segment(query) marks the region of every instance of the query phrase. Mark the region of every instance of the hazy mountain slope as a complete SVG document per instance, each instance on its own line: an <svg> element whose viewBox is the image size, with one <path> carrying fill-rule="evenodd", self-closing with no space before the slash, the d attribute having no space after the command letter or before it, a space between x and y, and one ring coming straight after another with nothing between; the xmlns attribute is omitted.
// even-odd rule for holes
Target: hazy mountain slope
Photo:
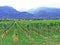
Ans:
<svg viewBox="0 0 60 45"><path fill-rule="evenodd" d="M56 18L60 18L60 9L56 8L48 8L44 7L31 10L32 11L24 12L20 12L13 8L8 6L0 6L0 19L3 18L16 19L46 19L44 18L48 19L51 18L55 19Z"/></svg>
<svg viewBox="0 0 60 45"><path fill-rule="evenodd" d="M39 8L31 10L29 12L35 15L36 18L60 18L60 9L56 8L51 8L41 7L43 8Z"/></svg>
<svg viewBox="0 0 60 45"><path fill-rule="evenodd" d="M14 19L12 18L17 19L15 18L19 19L21 18L24 19L29 19L33 18L33 15L27 12L20 12L15 9L11 7L5 6L0 6L0 18L9 18Z"/></svg>

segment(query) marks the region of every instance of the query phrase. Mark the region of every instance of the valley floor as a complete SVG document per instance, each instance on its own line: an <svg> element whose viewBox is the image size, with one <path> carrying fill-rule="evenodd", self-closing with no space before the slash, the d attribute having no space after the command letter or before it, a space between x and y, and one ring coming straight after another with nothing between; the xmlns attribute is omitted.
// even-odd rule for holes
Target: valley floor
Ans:
<svg viewBox="0 0 60 45"><path fill-rule="evenodd" d="M0 20L0 45L60 45L60 20Z"/></svg>

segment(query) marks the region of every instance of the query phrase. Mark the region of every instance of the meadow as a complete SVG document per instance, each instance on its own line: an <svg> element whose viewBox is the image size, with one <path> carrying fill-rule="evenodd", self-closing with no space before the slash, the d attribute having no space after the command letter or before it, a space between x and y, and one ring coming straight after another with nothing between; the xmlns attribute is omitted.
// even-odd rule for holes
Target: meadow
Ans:
<svg viewBox="0 0 60 45"><path fill-rule="evenodd" d="M60 20L0 20L0 45L60 45Z"/></svg>

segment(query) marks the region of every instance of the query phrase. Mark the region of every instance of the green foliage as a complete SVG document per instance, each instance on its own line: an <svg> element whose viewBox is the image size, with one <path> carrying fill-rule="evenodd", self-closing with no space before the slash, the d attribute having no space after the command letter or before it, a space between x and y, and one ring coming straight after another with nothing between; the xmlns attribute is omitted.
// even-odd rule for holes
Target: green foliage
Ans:
<svg viewBox="0 0 60 45"><path fill-rule="evenodd" d="M27 45L31 44L32 45L38 44L41 45L39 44L43 45L43 43L46 43L45 45L55 45L55 41L56 43L57 41L57 45L59 44L60 45L58 42L60 42L60 20L31 20L33 21L25 20L20 20L22 21L14 20L16 21L12 20L14 21L10 20L8 21L0 21L0 44L3 45L21 45L26 44ZM18 40L19 41L15 42L12 37L14 33L14 30L16 30ZM6 35L5 34L3 38L1 38L1 36L6 29L9 30ZM52 43L53 41L54 43ZM49 43L47 43L47 42L48 42Z"/></svg>

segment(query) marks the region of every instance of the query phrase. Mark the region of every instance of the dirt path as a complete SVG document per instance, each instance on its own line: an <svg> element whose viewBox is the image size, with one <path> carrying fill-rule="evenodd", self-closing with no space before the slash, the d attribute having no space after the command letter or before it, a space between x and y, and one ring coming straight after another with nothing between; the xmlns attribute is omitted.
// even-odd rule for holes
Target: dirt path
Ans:
<svg viewBox="0 0 60 45"><path fill-rule="evenodd" d="M14 30L14 32L12 36L12 38L14 42L18 41L18 36L17 31Z"/></svg>

